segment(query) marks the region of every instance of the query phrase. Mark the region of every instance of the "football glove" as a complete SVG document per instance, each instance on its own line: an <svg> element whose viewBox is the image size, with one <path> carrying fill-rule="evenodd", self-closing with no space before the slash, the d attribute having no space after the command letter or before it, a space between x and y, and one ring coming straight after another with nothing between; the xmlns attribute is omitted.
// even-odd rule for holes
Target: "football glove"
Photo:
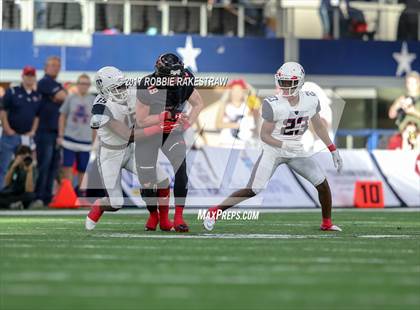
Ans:
<svg viewBox="0 0 420 310"><path fill-rule="evenodd" d="M185 131L186 130L191 127L191 124L189 122L189 116L184 113L177 113L175 116L175 118L180 125L180 128Z"/></svg>
<svg viewBox="0 0 420 310"><path fill-rule="evenodd" d="M332 159L333 159L334 167L338 170L336 171L340 173L343 166L343 162L338 150L333 150L335 151L331 151Z"/></svg>

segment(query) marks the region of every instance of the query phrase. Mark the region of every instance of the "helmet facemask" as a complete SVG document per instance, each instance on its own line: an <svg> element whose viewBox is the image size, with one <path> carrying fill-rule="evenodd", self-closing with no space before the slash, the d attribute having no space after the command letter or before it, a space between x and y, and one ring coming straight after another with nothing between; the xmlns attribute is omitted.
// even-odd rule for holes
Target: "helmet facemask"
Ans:
<svg viewBox="0 0 420 310"><path fill-rule="evenodd" d="M103 89L104 94L108 97L113 101L117 103L124 103L127 101L128 95L128 89L126 84L124 80L121 84L117 85L112 85Z"/></svg>
<svg viewBox="0 0 420 310"><path fill-rule="evenodd" d="M291 97L296 96L303 85L303 79L299 79L298 77L294 76L290 77L280 76L279 74L275 74L275 81L277 88L281 91L281 95L285 97Z"/></svg>

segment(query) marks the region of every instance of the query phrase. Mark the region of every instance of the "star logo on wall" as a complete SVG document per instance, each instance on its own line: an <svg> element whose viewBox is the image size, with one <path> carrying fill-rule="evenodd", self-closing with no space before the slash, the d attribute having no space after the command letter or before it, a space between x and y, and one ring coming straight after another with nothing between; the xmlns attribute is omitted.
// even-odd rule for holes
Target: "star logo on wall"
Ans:
<svg viewBox="0 0 420 310"><path fill-rule="evenodd" d="M185 43L185 47L183 47L177 48L177 53L181 56L183 61L186 68L190 68L193 72L197 72L198 70L196 59L201 53L201 48L194 48L193 45L192 37L191 36L187 36Z"/></svg>
<svg viewBox="0 0 420 310"><path fill-rule="evenodd" d="M396 73L397 76L401 76L404 73L409 73L413 70L411 68L411 64L416 58L416 54L414 53L409 53L408 48L407 42L403 42L402 45L401 50L399 53L395 52L392 54L394 59L398 64L397 70Z"/></svg>

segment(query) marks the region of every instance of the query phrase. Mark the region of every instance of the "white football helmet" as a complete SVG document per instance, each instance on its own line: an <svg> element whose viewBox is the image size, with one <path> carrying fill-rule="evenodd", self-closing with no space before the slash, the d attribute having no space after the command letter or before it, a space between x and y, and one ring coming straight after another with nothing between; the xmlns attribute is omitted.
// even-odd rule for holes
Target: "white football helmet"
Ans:
<svg viewBox="0 0 420 310"><path fill-rule="evenodd" d="M282 96L286 97L295 96L303 86L304 82L305 73L303 67L299 63L293 62L286 62L278 69L275 75L275 79L276 87L282 92Z"/></svg>
<svg viewBox="0 0 420 310"><path fill-rule="evenodd" d="M110 66L106 66L97 71L95 78L95 84L98 91L105 99L109 99L114 102L119 103L126 103L128 96L128 92L127 88L126 79L124 75L120 70L115 67Z"/></svg>

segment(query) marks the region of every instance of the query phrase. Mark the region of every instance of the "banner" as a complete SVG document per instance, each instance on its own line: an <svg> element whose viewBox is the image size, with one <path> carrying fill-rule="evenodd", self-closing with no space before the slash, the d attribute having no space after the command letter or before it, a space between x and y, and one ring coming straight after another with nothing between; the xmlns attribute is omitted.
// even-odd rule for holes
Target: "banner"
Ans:
<svg viewBox="0 0 420 310"><path fill-rule="evenodd" d="M374 151L372 156L367 150L340 150L343 159L344 167L340 174L336 172L330 152L322 152L315 154L314 158L324 171L329 183L332 192L333 206L342 207L352 207L354 203L355 181L380 181L383 186L385 207L401 207L400 199L410 206L420 206L420 156L414 153L395 151ZM220 203L228 196L236 190L246 187L255 162L259 155L259 150L253 149L242 150L211 147L204 147L203 149L190 151L187 157L189 176L189 188L187 200L187 206L202 207L209 207ZM281 165L274 174L265 190L256 196L242 203L241 206L261 206L270 208L313 207L319 205L317 192L313 185L298 175L294 174L287 165ZM139 205L144 205L139 192L139 184L136 177L125 171L122 180L124 189L127 195ZM159 158L160 164L170 176L172 185L174 176L171 165L162 154ZM379 166L379 170L374 160L375 158ZM381 170L386 177L382 177Z"/></svg>
<svg viewBox="0 0 420 310"><path fill-rule="evenodd" d="M233 192L242 188L246 187L251 174L253 166L259 155L260 151L255 149L249 150L243 150L209 147L205 147L199 150L192 150L188 153L187 158L189 178L189 187L186 205L198 207L209 207L220 203ZM311 199L299 185L287 166L283 165L278 168L266 190L260 194L242 203L241 206L287 207L316 207ZM122 181L123 188L127 195L139 206L144 204L140 197L139 186L137 179L124 169ZM170 177L172 188L174 175L170 164L163 155L159 157L159 164L163 167ZM173 203L173 196L170 201Z"/></svg>
<svg viewBox="0 0 420 310"><path fill-rule="evenodd" d="M0 31L0 69L12 69L21 70L25 64L29 64L42 71L46 57L53 55L62 57L62 71L95 71L104 66L115 66L124 71L152 72L157 58L161 54L168 52L177 52L183 59L185 64L195 72L218 72L258 74L263 73L273 74L284 60L283 39L249 38L228 37L220 36L209 37L178 35L169 36L137 34L125 35L121 34L107 35L96 33L92 35L92 47L86 47L33 45L33 32L13 31Z"/></svg>
<svg viewBox="0 0 420 310"><path fill-rule="evenodd" d="M420 43L415 41L407 42L396 41L392 42L354 40L307 40L303 39L299 41L299 61L308 73L314 75L324 75L365 76L402 76L403 74L420 67Z"/></svg>
<svg viewBox="0 0 420 310"><path fill-rule="evenodd" d="M393 151L375 150L373 154L381 170L387 179L387 181L401 199L407 206L414 207L420 207L420 154L414 151L405 151L397 150Z"/></svg>
<svg viewBox="0 0 420 310"><path fill-rule="evenodd" d="M330 152L321 152L313 155L313 157L318 163L324 171L331 189L332 195L333 206L344 207L352 207L354 203L354 190L356 181L381 181L383 185L385 206L390 207L400 206L401 204L388 185L377 168L366 150L341 150L340 153L344 164L341 173L338 173L334 167ZM318 193L311 183L299 176L298 177L301 183L314 200L318 202Z"/></svg>
<svg viewBox="0 0 420 310"><path fill-rule="evenodd" d="M62 71L95 71L104 66L114 65L124 71L145 72L153 71L157 56L166 52L177 52L183 59L185 64L195 72L212 73L272 74L284 62L284 40L249 37L244 38L221 36L202 37L198 35L149 36L144 34L117 35L107 35L96 33L92 35L92 43L91 47L34 45L32 32L4 30L0 32L0 69L10 69L21 70L24 64L30 64L42 71L46 57L53 55L62 57ZM367 76L400 77L411 70L420 67L420 42L389 42L354 40L321 40L299 39L298 61L302 64L308 74L314 75L343 76Z"/></svg>

